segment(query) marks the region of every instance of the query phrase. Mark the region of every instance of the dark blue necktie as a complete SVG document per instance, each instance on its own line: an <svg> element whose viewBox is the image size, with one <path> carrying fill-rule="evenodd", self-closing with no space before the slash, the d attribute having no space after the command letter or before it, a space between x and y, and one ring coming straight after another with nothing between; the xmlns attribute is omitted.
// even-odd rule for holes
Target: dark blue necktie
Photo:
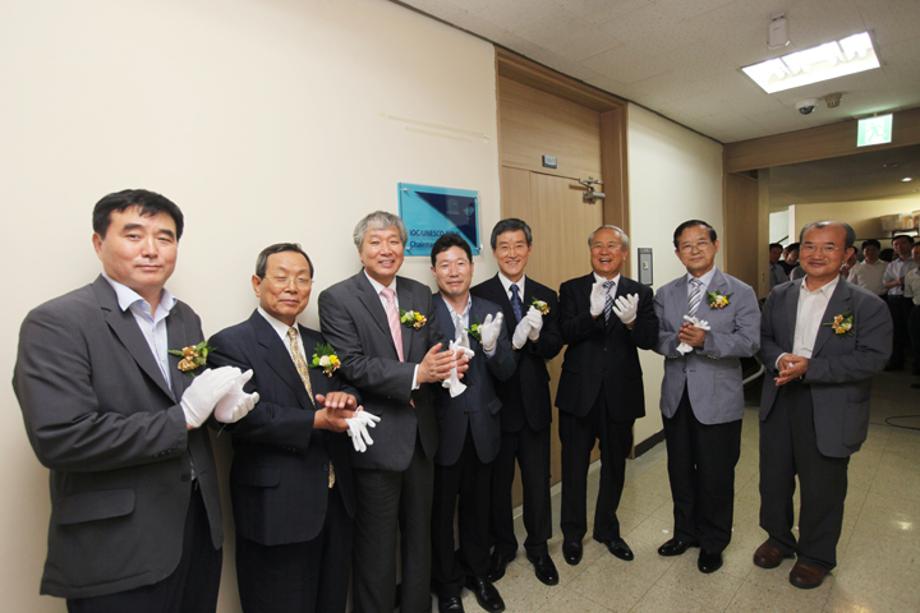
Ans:
<svg viewBox="0 0 920 613"><path fill-rule="evenodd" d="M523 317L522 302L519 293L519 287L515 284L513 284L509 287L512 293L510 301L515 318L515 323L519 322Z"/></svg>

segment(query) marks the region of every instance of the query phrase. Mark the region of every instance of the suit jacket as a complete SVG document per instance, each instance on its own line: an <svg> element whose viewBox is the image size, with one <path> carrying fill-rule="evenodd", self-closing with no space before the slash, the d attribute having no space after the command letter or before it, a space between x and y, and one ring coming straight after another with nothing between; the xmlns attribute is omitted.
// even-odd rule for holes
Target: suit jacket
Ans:
<svg viewBox="0 0 920 613"><path fill-rule="evenodd" d="M424 453L430 458L434 458L438 443L438 429L432 403L433 385L423 384L414 392L411 388L415 369L431 346L438 342L429 288L413 280L398 276L396 285L399 307L402 311L416 310L428 318L427 324L417 330L410 326L401 325L404 361L400 363L391 335L384 307L363 271L332 286L321 293L318 302L322 334L335 348L342 362L340 369L342 376L360 391L365 409L382 417L373 432L374 443L366 452L353 456L353 467L401 471L408 469L415 447L416 435L420 438Z"/></svg>
<svg viewBox="0 0 920 613"><path fill-rule="evenodd" d="M111 285L100 275L93 283L47 302L31 311L22 324L13 384L21 407L30 442L40 462L50 469L51 512L47 557L40 592L69 599L112 594L164 580L176 568L181 554L185 521L191 493L190 456L208 514L212 544L219 549L222 539L217 477L207 429L188 431L179 400L192 378L177 369L179 358L170 356L172 386L167 384L130 310L121 311ZM199 317L185 303L177 302L167 318L168 347L179 348L202 341Z"/></svg>
<svg viewBox="0 0 920 613"><path fill-rule="evenodd" d="M272 327L258 311L254 311L248 320L219 332L209 340L214 349L209 360L218 365L230 365L254 372L246 391L259 391L260 399L253 411L231 427L234 451L230 482L236 531L243 537L264 545L277 545L308 541L316 537L323 527L329 494L328 483L329 461L333 463L338 488L349 516L354 516L354 494L350 452L351 444L346 434L312 429L315 409L286 346ZM327 378L320 369L310 367L309 374L314 395L342 389L342 381L337 374ZM319 332L298 325L308 365L316 344L325 342Z"/></svg>
<svg viewBox="0 0 920 613"><path fill-rule="evenodd" d="M891 351L893 324L886 304L874 294L841 279L833 293L823 316L804 381L809 384L813 405L817 445L822 454L831 457L846 457L858 450L867 435L871 378L884 368ZM764 306L760 355L768 374L764 379L760 410L761 422L767 418L777 399L778 391L773 379L777 375L776 360L783 353L792 352L797 314L798 299L802 280L777 286L770 294ZM829 325L837 314L853 314L854 324L850 334L837 335Z"/></svg>
<svg viewBox="0 0 920 613"><path fill-rule="evenodd" d="M438 465L450 466L458 461L464 446L467 430L470 430L477 456L482 463L490 463L497 456L501 441L501 427L499 412L503 405L495 390L495 380L504 381L514 372L515 362L509 338L503 326L496 346L496 350L492 357L487 357L479 341L470 335L471 349L476 352L462 381L467 385L467 389L458 397L452 399L447 389L440 388L435 395L435 405L439 428L439 445L435 460ZM455 329L449 309L439 293L433 296L433 307L436 313L439 332L443 338L455 338ZM473 296L469 316L469 325L482 322L488 314L496 315L500 310L497 304Z"/></svg>
<svg viewBox="0 0 920 613"><path fill-rule="evenodd" d="M607 406L615 420L628 421L644 416L644 394L641 370L637 348L652 349L657 341L658 321L654 311L652 289L621 275L616 287L616 297L636 293L639 297L637 318L632 329L627 328L614 313L606 324L603 317L592 318L590 312L590 292L595 279L593 273L564 282L560 288L559 319L563 341L568 344L564 357L563 367L555 403L560 410L582 418L589 413L601 393L605 394Z"/></svg>
<svg viewBox="0 0 920 613"><path fill-rule="evenodd" d="M703 347L682 356L676 349L679 344L678 332L688 311L688 282L685 274L660 288L655 294L654 303L660 327L656 351L665 357L665 371L661 389L660 408L665 417L674 417L686 386L693 413L700 422L708 425L735 421L742 418L744 408L743 379L740 358L755 356L760 346L760 311L756 296L752 288L738 279L716 269L709 285L703 292L714 291L730 297L728 305L720 309L710 307L705 295L695 315L709 323L712 329L706 333Z"/></svg>
<svg viewBox="0 0 920 613"><path fill-rule="evenodd" d="M563 343L558 324L559 314L558 301L555 291L527 277L524 285L523 308L525 314L534 298L546 302L550 309L543 319L543 325L537 342L528 340L520 350L513 351L518 365L511 377L497 385L497 391L502 403L501 420L502 430L508 432L518 432L526 425L536 432L549 427L552 419L549 384L549 376L545 362L555 357L562 348ZM503 312L508 338L512 337L517 324L510 301L497 275L470 289L472 294L497 304Z"/></svg>

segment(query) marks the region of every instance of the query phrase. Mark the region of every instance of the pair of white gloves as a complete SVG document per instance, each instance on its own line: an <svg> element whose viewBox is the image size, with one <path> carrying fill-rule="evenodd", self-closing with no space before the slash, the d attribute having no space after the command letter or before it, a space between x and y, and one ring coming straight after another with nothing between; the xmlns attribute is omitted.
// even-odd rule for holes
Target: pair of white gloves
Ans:
<svg viewBox="0 0 920 613"><path fill-rule="evenodd" d="M351 441L356 452L362 453L366 451L369 446L373 444L373 440L369 433L369 428L374 428L381 420L381 418L366 411L359 407L353 417L345 420L348 425L347 434Z"/></svg>
<svg viewBox="0 0 920 613"><path fill-rule="evenodd" d="M442 387L448 389L451 398L455 398L464 392L467 387L460 379L456 367L451 369L448 377L442 381ZM457 338L449 342L449 350L453 352L460 352L471 360L475 356L475 352L469 348L469 341L465 334L458 334Z"/></svg>
<svg viewBox="0 0 920 613"><path fill-rule="evenodd" d="M683 320L698 328L702 329L706 331L710 331L712 326L705 320L700 319L694 316L684 315ZM682 356L693 351L694 347L683 342L681 342L676 349Z"/></svg>
<svg viewBox="0 0 920 613"><path fill-rule="evenodd" d="M213 413L216 420L226 424L235 423L247 415L259 401L258 392L244 393L243 388L253 375L252 369L242 373L238 367L225 366L206 370L195 378L182 395L180 402L187 424L192 429L200 427Z"/></svg>
<svg viewBox="0 0 920 613"><path fill-rule="evenodd" d="M531 305L525 314L518 323L512 335L512 345L515 350L522 348L526 343L528 339L535 342L538 340L543 324L543 314L535 307Z"/></svg>
<svg viewBox="0 0 920 613"><path fill-rule="evenodd" d="M613 312L621 321L625 325L629 325L636 321L639 302L639 298L637 294L633 293L625 296L620 296L615 299L613 305ZM590 313L593 318L597 318L603 314L606 301L607 292L602 283L596 282L592 286L590 297Z"/></svg>

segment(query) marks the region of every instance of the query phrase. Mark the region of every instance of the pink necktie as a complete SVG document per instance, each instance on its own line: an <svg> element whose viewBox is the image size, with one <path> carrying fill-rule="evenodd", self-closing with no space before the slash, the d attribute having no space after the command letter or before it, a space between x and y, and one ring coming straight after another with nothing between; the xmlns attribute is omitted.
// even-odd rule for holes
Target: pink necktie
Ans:
<svg viewBox="0 0 920 613"><path fill-rule="evenodd" d="M396 306L396 292L392 289L385 286L380 293L385 301L387 318L392 338L400 361L404 361L399 313Z"/></svg>

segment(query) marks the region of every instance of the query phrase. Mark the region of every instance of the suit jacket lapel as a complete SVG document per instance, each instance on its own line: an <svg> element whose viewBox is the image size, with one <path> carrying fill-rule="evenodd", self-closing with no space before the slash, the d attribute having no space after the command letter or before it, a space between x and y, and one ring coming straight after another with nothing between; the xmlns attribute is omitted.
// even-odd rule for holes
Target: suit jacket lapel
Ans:
<svg viewBox="0 0 920 613"><path fill-rule="evenodd" d="M263 359L282 381L294 391L301 405L306 408L312 405L306 393L306 389L286 346L274 329L256 310L251 316L249 322L253 329L255 337L263 354ZM309 356L308 349L304 346L305 355ZM301 342L303 346L303 337L301 333Z"/></svg>
<svg viewBox="0 0 920 613"><path fill-rule="evenodd" d="M382 305L380 297L375 291L362 270L354 278L357 296L367 310L370 314L372 319L380 329L387 337L391 337L386 312Z"/></svg>
<svg viewBox="0 0 920 613"><path fill-rule="evenodd" d="M688 294L688 283L686 275L683 275L675 286L670 298L675 315L673 323L675 327L675 330L679 330L681 326L684 322L683 317L688 314L689 309Z"/></svg>
<svg viewBox="0 0 920 613"><path fill-rule="evenodd" d="M509 337L512 336L517 323L514 318L514 314L510 299L501 282L497 274L487 282L490 294L489 299L499 305L504 315L505 323ZM525 283L525 291L533 285L525 282Z"/></svg>
<svg viewBox="0 0 920 613"><path fill-rule="evenodd" d="M169 398L175 400L174 392L166 382L147 343L134 318L130 311L122 311L119 305L114 291L105 278L100 275L93 284L94 291L102 309L105 313L105 319L113 332L139 366L158 386ZM181 374L176 370L177 377Z"/></svg>
<svg viewBox="0 0 920 613"><path fill-rule="evenodd" d="M175 305L167 318L166 317L168 348L181 348L192 343L194 339L190 340L184 328L184 323L178 313ZM179 356L169 355L168 360L171 384L176 399L179 399L190 384L193 377L186 373L181 372L178 368L178 363L182 358Z"/></svg>
<svg viewBox="0 0 920 613"><path fill-rule="evenodd" d="M784 329L790 336L785 340L787 341L788 351L792 351L794 346L795 338L795 332L797 321L797 311L799 295L801 288L801 279L789 285L784 298L783 310L790 324Z"/></svg>
<svg viewBox="0 0 920 613"><path fill-rule="evenodd" d="M397 278L396 285L399 308L405 311L418 309L408 288L408 284L404 282L401 284ZM417 330L412 326L405 326L400 323L403 355L405 359L409 358L412 339ZM389 325L387 325L387 334L390 334Z"/></svg>
<svg viewBox="0 0 920 613"><path fill-rule="evenodd" d="M851 300L851 291L846 281L841 278L833 293L826 309L822 316L821 322L812 353L813 356L817 355L826 342L835 334L829 324L837 314L852 313Z"/></svg>

